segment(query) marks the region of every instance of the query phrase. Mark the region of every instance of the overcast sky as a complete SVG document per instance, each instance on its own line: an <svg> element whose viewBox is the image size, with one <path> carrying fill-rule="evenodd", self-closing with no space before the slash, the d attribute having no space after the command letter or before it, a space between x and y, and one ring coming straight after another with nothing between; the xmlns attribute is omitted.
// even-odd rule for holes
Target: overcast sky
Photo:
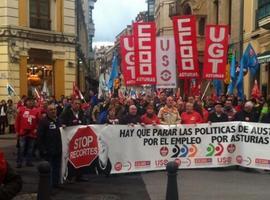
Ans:
<svg viewBox="0 0 270 200"><path fill-rule="evenodd" d="M120 33L126 26L132 22L140 11L146 11L147 7L146 0L98 0L95 4L95 8L93 11L93 18L95 25L95 36L94 41L95 43L100 42L113 42L116 35Z"/></svg>

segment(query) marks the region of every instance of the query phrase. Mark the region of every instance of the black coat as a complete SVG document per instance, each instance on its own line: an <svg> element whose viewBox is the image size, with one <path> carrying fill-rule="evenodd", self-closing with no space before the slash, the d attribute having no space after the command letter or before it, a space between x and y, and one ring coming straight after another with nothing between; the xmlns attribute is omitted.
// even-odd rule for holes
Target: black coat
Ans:
<svg viewBox="0 0 270 200"><path fill-rule="evenodd" d="M38 145L40 150L41 156L46 157L54 156L58 155L58 156L62 154L62 146L60 128L60 123L58 119L55 121L47 116L41 120L38 127Z"/></svg>
<svg viewBox="0 0 270 200"><path fill-rule="evenodd" d="M3 185L0 185L0 200L10 200L14 197L21 191L22 185L22 180L20 176L11 168L9 164L7 164L7 172L3 182Z"/></svg>
<svg viewBox="0 0 270 200"><path fill-rule="evenodd" d="M225 113L221 113L221 115L219 116L215 113L217 112L213 112L212 114L211 112L208 118L208 122L209 121L213 123L220 122L226 122L228 121L228 117Z"/></svg>
<svg viewBox="0 0 270 200"><path fill-rule="evenodd" d="M61 114L60 119L61 125L72 126L81 125L86 124L84 118L84 114L82 110L80 110L79 109L78 118L74 115L72 110L71 107L66 107L68 108L64 109L63 113Z"/></svg>
<svg viewBox="0 0 270 200"><path fill-rule="evenodd" d="M235 115L235 119L233 120L237 121L250 122L258 122L259 118L257 116L255 112L251 112L249 113L243 110L244 111L237 112Z"/></svg>
<svg viewBox="0 0 270 200"><path fill-rule="evenodd" d="M141 122L140 117L139 115L133 116L129 114L128 114L126 115L125 115L121 118L120 123L121 124L125 125L128 124L136 124Z"/></svg>
<svg viewBox="0 0 270 200"><path fill-rule="evenodd" d="M269 113L263 116L261 120L261 123L270 123L270 111Z"/></svg>

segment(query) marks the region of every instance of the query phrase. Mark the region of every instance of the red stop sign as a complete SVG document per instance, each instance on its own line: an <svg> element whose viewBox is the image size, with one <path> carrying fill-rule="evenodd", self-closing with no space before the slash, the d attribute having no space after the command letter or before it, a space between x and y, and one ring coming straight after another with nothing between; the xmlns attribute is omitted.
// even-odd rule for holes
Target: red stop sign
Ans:
<svg viewBox="0 0 270 200"><path fill-rule="evenodd" d="M79 128L71 140L69 144L69 160L72 165L76 168L80 168L82 167L91 165L92 162L97 158L98 154L98 142L97 137L95 133L91 128L92 127L86 127L82 128Z"/></svg>

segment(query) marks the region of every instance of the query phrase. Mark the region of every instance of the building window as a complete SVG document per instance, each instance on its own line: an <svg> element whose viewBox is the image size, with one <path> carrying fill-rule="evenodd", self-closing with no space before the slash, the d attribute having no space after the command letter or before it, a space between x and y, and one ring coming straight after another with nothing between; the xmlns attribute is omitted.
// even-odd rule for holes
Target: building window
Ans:
<svg viewBox="0 0 270 200"><path fill-rule="evenodd" d="M183 8L184 15L191 15L192 13L192 12L191 8L189 4L185 4Z"/></svg>
<svg viewBox="0 0 270 200"><path fill-rule="evenodd" d="M202 36L206 35L205 34L205 31L206 19L207 18L203 17L199 19L198 27L199 31L199 35Z"/></svg>
<svg viewBox="0 0 270 200"><path fill-rule="evenodd" d="M50 11L50 0L30 0L30 27L33 28L48 30L52 29L51 28Z"/></svg>
<svg viewBox="0 0 270 200"><path fill-rule="evenodd" d="M270 0L259 0L258 3L257 18L257 20L260 20L264 18L269 16L270 14Z"/></svg>

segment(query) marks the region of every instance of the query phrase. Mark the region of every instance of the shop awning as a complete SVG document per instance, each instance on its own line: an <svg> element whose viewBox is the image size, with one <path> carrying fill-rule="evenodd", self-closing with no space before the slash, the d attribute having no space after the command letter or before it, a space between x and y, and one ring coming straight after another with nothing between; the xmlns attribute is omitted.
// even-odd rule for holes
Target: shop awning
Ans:
<svg viewBox="0 0 270 200"><path fill-rule="evenodd" d="M258 60L259 64L266 63L270 62L270 51L264 51L266 52L257 55Z"/></svg>

